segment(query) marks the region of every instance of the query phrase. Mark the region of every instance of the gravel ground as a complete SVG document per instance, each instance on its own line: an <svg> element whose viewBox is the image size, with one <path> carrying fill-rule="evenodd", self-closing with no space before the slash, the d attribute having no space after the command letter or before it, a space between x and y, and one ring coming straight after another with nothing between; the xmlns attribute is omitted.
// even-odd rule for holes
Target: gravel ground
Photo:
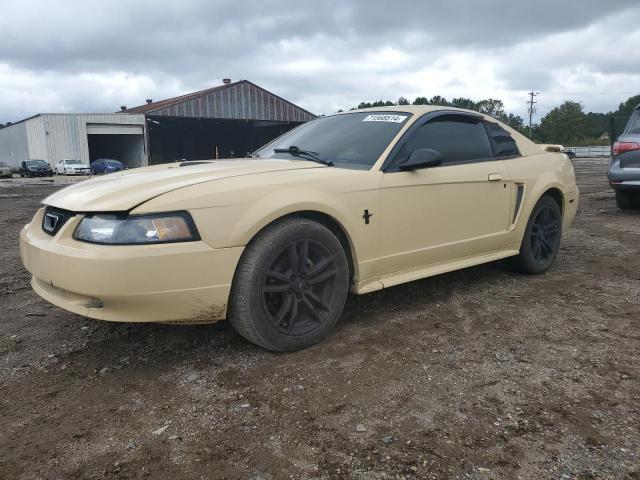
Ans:
<svg viewBox="0 0 640 480"><path fill-rule="evenodd" d="M173 326L113 324L89 320L49 305L32 292L18 255L18 231L36 209L39 201L59 186L43 180L0 180L0 313L0 479L52 478L257 479L306 478L331 479L444 478L497 479L640 478L640 212L617 211L605 178L606 162L600 158L575 160L582 195L578 218L565 236L555 267L545 275L532 277L510 273L500 262L431 278L360 297L350 296L343 319L334 334L320 345L294 354L272 354L243 341L225 321L211 326Z"/></svg>

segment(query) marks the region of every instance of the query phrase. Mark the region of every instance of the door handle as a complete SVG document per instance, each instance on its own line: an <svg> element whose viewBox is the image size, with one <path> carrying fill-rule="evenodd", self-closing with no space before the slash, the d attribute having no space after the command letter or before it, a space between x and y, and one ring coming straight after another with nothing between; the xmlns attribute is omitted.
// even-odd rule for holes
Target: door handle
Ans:
<svg viewBox="0 0 640 480"><path fill-rule="evenodd" d="M488 176L488 181L498 181L502 180L502 175L499 173L490 173Z"/></svg>

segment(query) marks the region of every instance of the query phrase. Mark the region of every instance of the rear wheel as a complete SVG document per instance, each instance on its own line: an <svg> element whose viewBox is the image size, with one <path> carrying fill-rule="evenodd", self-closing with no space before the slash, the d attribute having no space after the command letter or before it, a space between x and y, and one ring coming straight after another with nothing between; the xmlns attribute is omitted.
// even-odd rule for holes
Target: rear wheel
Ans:
<svg viewBox="0 0 640 480"><path fill-rule="evenodd" d="M616 190L615 193L616 203L618 207L623 210L628 210L640 207L640 192L634 192L628 191Z"/></svg>
<svg viewBox="0 0 640 480"><path fill-rule="evenodd" d="M333 233L321 224L307 219L292 218L277 222L265 228L247 247L241 258L233 281L228 312L229 321L242 336L254 343L273 351L295 351L317 343L329 333L340 318L348 294L349 271L345 253L340 243Z"/></svg>
<svg viewBox="0 0 640 480"><path fill-rule="evenodd" d="M556 201L550 196L543 196L535 206L527 224L519 255L509 259L510 266L517 271L530 274L539 274L548 270L555 260L560 246L562 223L562 215L560 207Z"/></svg>

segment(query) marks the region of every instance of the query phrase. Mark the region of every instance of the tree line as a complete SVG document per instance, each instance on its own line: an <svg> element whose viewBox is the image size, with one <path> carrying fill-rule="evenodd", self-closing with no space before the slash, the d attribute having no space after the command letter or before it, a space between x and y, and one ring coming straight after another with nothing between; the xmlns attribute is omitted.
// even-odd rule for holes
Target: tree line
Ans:
<svg viewBox="0 0 640 480"><path fill-rule="evenodd" d="M381 100L370 102L362 102L351 110L384 106L407 105L428 105L447 106L468 109L492 116L522 133L528 136L537 143L562 144L568 146L604 145L613 141L623 131L629 117L633 111L640 103L640 95L633 96L620 104L617 110L606 113L592 112L585 113L581 104L574 101L566 101L550 111L535 124L530 131L523 118L517 115L505 112L504 104L501 100L492 98L476 101L463 97L455 98L450 101L438 94L430 98L424 97L417 97L412 102L404 97L400 97L397 102Z"/></svg>

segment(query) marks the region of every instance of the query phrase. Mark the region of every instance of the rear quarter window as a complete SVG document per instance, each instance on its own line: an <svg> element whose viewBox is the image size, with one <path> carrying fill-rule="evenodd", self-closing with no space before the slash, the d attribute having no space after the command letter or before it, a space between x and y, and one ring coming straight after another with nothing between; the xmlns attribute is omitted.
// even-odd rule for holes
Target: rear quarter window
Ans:
<svg viewBox="0 0 640 480"><path fill-rule="evenodd" d="M496 123L490 122L485 122L489 136L493 144L494 154L496 157L519 156L520 154L515 141L511 136L509 132Z"/></svg>

